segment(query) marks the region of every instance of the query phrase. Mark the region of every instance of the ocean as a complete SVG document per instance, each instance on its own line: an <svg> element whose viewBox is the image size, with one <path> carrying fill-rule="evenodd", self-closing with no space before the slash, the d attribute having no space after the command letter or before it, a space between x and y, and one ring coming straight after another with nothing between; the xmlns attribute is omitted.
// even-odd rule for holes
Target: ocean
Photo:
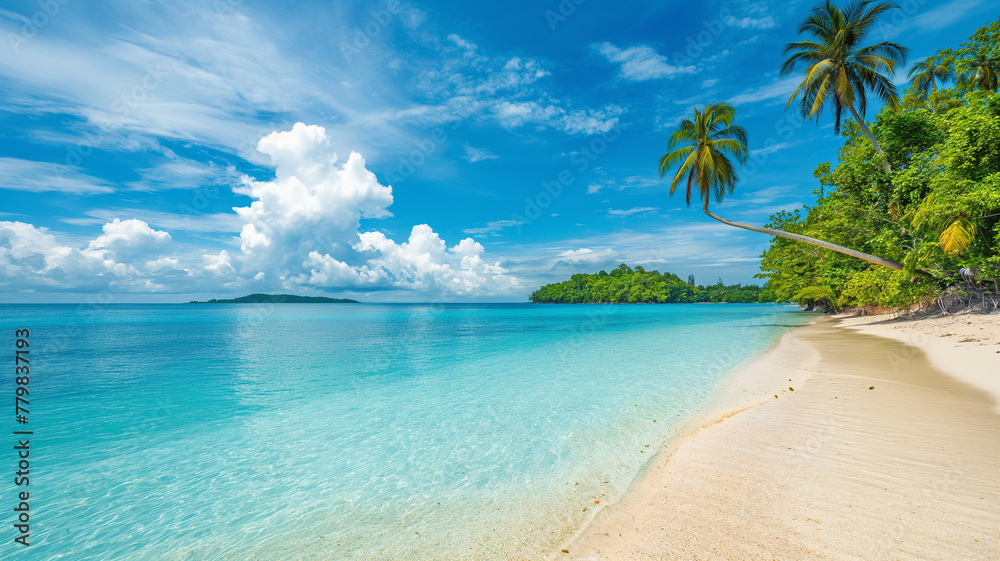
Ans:
<svg viewBox="0 0 1000 561"><path fill-rule="evenodd" d="M716 382L736 366L773 344L784 332L812 317L786 305L287 304L283 305L97 304L89 305L0 305L0 343L7 348L8 370L0 385L10 408L5 418L0 506L5 513L0 558L96 560L521 559L558 547L602 507L616 500L682 420L710 402ZM15 422L15 330L29 328L30 372L27 425ZM15 508L20 491L30 491L30 547L15 543ZM15 430L30 430L30 484L14 486L18 462Z"/></svg>

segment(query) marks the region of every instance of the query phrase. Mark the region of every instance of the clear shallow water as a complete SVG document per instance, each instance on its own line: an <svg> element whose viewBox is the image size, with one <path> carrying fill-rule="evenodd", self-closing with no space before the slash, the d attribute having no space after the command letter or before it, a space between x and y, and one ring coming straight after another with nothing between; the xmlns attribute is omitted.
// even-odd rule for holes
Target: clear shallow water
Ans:
<svg viewBox="0 0 1000 561"><path fill-rule="evenodd" d="M13 546L14 531L6 522L0 558L98 560L520 558L559 544L592 515L595 507L616 500L678 421L709 401L715 381L806 318L795 307L772 305L439 305L113 305L100 307L0 305L0 344L12 348L15 328L31 328L31 509L31 547ZM0 505L7 513L14 503L13 454L7 453ZM13 377L2 377L1 394L13 394Z"/></svg>

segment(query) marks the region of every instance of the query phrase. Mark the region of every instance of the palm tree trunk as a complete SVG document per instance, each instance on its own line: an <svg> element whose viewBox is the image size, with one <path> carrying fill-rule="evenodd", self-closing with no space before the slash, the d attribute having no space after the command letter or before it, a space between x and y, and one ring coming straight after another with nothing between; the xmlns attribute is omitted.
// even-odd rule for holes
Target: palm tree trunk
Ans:
<svg viewBox="0 0 1000 561"><path fill-rule="evenodd" d="M864 133L871 141L877 153L882 156L885 170L887 173L891 173L892 169L880 146L863 119L857 112L853 106L853 104L847 106L856 121Z"/></svg>
<svg viewBox="0 0 1000 561"><path fill-rule="evenodd" d="M703 211L712 218L727 225L751 231L789 239L814 245L866 261L875 264L902 271L904 268L902 264L838 245L801 235L764 227L758 227L725 219L709 211L707 198L703 205Z"/></svg>

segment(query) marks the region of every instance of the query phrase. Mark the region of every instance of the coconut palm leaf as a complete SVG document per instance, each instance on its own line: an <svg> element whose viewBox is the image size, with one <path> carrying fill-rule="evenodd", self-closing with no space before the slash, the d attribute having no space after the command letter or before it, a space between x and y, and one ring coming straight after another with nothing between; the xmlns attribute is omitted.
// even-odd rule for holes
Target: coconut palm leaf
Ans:
<svg viewBox="0 0 1000 561"><path fill-rule="evenodd" d="M725 224L752 231L791 239L835 251L898 270L904 269L901 264L838 245L797 234L730 221L709 211L709 203L713 198L718 202L722 202L726 196L732 194L738 179L737 164L742 165L748 161L750 151L747 146L747 133L742 127L735 124L736 110L724 102L694 110L694 119L683 119L669 138L667 152L659 159L659 173L662 178L672 169L677 167L670 185L670 195L674 194L679 185L686 182L686 203L690 205L693 192L696 188L705 214Z"/></svg>
<svg viewBox="0 0 1000 561"><path fill-rule="evenodd" d="M892 2L860 0L841 8L828 1L813 9L810 15L800 26L799 35L810 35L812 39L790 43L784 48L788 57L781 67L781 75L789 75L799 69L804 69L803 79L786 104L786 109L798 98L800 111L804 118L818 118L825 107L833 107L835 132L839 134L843 111L847 109L873 144L878 153L884 155L881 148L863 118L868 106L868 92L892 107L897 107L899 103L898 91L891 78L897 67L904 63L908 55L908 49L896 43L886 41L870 44L864 44L879 17L898 6ZM888 161L883 161L886 172L892 171Z"/></svg>
<svg viewBox="0 0 1000 561"><path fill-rule="evenodd" d="M940 84L955 79L955 73L954 69L946 65L941 64L932 57L929 57L921 61L915 63L908 73L914 91L918 93L922 99L926 99L929 95L937 90Z"/></svg>

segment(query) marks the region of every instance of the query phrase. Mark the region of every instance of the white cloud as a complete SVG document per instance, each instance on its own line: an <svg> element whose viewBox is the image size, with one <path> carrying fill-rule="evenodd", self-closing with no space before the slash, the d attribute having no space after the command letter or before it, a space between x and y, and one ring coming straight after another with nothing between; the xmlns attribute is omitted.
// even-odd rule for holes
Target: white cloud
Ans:
<svg viewBox="0 0 1000 561"><path fill-rule="evenodd" d="M121 137L130 137L130 143L147 144L161 138L191 142L243 155L249 154L260 135L261 114L279 115L319 107L338 114L340 123L355 121L361 107L371 107L371 97L344 85L336 77L341 71L335 68L323 73L313 72L311 63L276 42L269 22L253 18L250 6L228 6L225 15L205 4L184 1L167 3L109 5L118 17L114 34L88 26L85 19L54 18L52 33L38 33L13 56L0 56L0 71L6 90L0 106L16 112L72 115L84 119L88 126L76 140L83 150L94 146L124 148ZM19 36L19 27L0 20L0 36ZM382 127L369 122L369 132Z"/></svg>
<svg viewBox="0 0 1000 561"><path fill-rule="evenodd" d="M137 257L152 256L162 252L172 238L167 232L154 230L146 223L137 219L121 220L116 218L103 226L103 234L89 244L88 250L96 253L103 250L118 260L125 258L131 260Z"/></svg>
<svg viewBox="0 0 1000 561"><path fill-rule="evenodd" d="M506 228L511 227L515 227L524 223L517 220L508 219L508 220L491 221L484 227L463 229L463 233L474 235L483 235L501 231ZM557 216L555 213L551 216Z"/></svg>
<svg viewBox="0 0 1000 561"><path fill-rule="evenodd" d="M165 269L180 269L180 263L178 259L166 257L163 257L158 259L147 261L145 264L146 269L152 271L159 271Z"/></svg>
<svg viewBox="0 0 1000 561"><path fill-rule="evenodd" d="M783 150L791 146L791 144L787 143L777 143L772 145L757 149L752 150L752 154L756 156L760 156L767 155Z"/></svg>
<svg viewBox="0 0 1000 561"><path fill-rule="evenodd" d="M609 131L615 126L624 109L612 103L598 108L570 108L569 104L546 93L541 80L550 74L541 61L528 57L518 56L510 57L490 55L471 42L455 34L450 34L445 43L429 36L426 41L437 46L438 57L422 71L417 72L419 78L414 87L419 96L427 101L383 113L386 119L427 125L470 120L491 121L507 128L515 128L532 125L560 130L569 134L595 134Z"/></svg>
<svg viewBox="0 0 1000 561"><path fill-rule="evenodd" d="M594 194L598 193L602 190L614 190L621 191L626 189L654 187L660 184L660 180L654 177L640 176L627 176L627 177L615 179L608 179L602 182L595 182L588 185L586 192L588 194Z"/></svg>
<svg viewBox="0 0 1000 561"><path fill-rule="evenodd" d="M500 101L493 109L495 116L500 123L511 128L518 127L528 123L534 123L554 126L561 129L570 134L584 134L591 135L610 131L618 123L618 116L624 112L623 108L613 105L609 105L599 110L590 109L568 111L559 106L548 104L541 104L534 101L520 102Z"/></svg>
<svg viewBox="0 0 1000 561"><path fill-rule="evenodd" d="M447 36L447 39L463 50L472 57L474 55L478 48L475 44L460 37L459 35L452 33Z"/></svg>
<svg viewBox="0 0 1000 561"><path fill-rule="evenodd" d="M751 28L764 30L776 27L777 23L772 16L767 16L760 18L743 17L738 19L730 15L724 19L724 23L729 26L744 29Z"/></svg>
<svg viewBox="0 0 1000 561"><path fill-rule="evenodd" d="M708 79L701 82L701 87L706 89L710 88L719 82L719 79Z"/></svg>
<svg viewBox="0 0 1000 561"><path fill-rule="evenodd" d="M111 225L102 236L83 249L64 244L46 229L20 222L0 222L0 287L7 290L58 291L68 290L90 292L111 288L119 290L157 290L161 287L130 264L116 260L118 250L125 258L134 257L130 249L156 239L161 233L143 231L140 225L124 224Z"/></svg>
<svg viewBox="0 0 1000 561"><path fill-rule="evenodd" d="M729 98L728 102L733 105L737 105L745 103L751 103L779 98L786 100L794 92L796 87L801 83L803 78L798 75L775 81L771 83Z"/></svg>
<svg viewBox="0 0 1000 561"><path fill-rule="evenodd" d="M490 264L482 260L483 246L470 238L463 239L457 246L447 248L444 241L426 224L414 226L407 242L400 244L388 239L380 232L367 232L360 235L361 240L354 248L359 251L375 251L379 256L370 259L362 271L363 275L377 279L384 279L393 286L416 290L442 290L463 296L487 293L507 293L521 286L516 279L506 274L507 270L498 263Z"/></svg>
<svg viewBox="0 0 1000 561"><path fill-rule="evenodd" d="M505 293L519 286L517 279L510 277L498 263L490 264L482 260L483 246L468 238L451 248L427 225L414 225L408 241L398 244L380 232L359 232L361 220L391 216L388 207L393 203L392 188L380 184L374 174L367 170L361 154L353 153L340 165L323 128L299 123L291 131L271 133L260 141L258 150L270 156L276 168L274 181L264 182L247 179L242 193L256 199L250 206L235 209L245 223L240 236L242 254L237 258L220 257L215 265L222 269L230 263L246 278L266 271L286 286L305 285L321 288L390 288L443 292L464 295Z"/></svg>
<svg viewBox="0 0 1000 561"><path fill-rule="evenodd" d="M85 212L86 218L76 218L68 217L56 218L61 222L81 226L101 224L111 221L120 216L128 216L171 231L199 232L204 233L227 232L232 233L240 230L244 224L238 215L231 212L225 213L221 212L196 214L190 204L181 204L179 209L181 213L172 213L135 208L92 209ZM186 214L182 211L191 207L191 213Z"/></svg>
<svg viewBox="0 0 1000 561"><path fill-rule="evenodd" d="M231 257L227 250L222 250L217 255L209 254L203 254L204 269L216 277L226 278L230 279L236 277L236 269L233 267Z"/></svg>
<svg viewBox="0 0 1000 561"><path fill-rule="evenodd" d="M621 210L617 209L609 209L606 213L611 217L626 217L638 214L645 214L655 212L661 209L657 207L633 207L633 208Z"/></svg>
<svg viewBox="0 0 1000 561"><path fill-rule="evenodd" d="M562 266L569 266L584 265L593 266L597 264L607 263L616 259L617 252L613 249L608 248L594 249L587 247L571 250L565 250L559 253L555 262L552 266L553 269Z"/></svg>
<svg viewBox="0 0 1000 561"><path fill-rule="evenodd" d="M367 170L360 154L352 153L341 166L331 147L324 128L297 123L291 131L271 133L259 142L258 149L269 156L276 168L274 181L259 182L248 178L239 192L255 199L250 206L235 209L244 223L240 236L242 253L246 266L256 271L276 270L280 278L299 273L304 258L312 251L343 252L354 242L362 218L383 218L391 215L387 208L393 203L391 188L379 184L374 174Z"/></svg>
<svg viewBox="0 0 1000 561"><path fill-rule="evenodd" d="M696 69L694 66L685 66L681 67L670 65L665 57L659 54L651 47L642 45L622 50L610 43L606 42L598 46L598 51L611 62L620 63L622 76L629 80L640 81L655 79L668 78L676 75L694 73Z"/></svg>
<svg viewBox="0 0 1000 561"><path fill-rule="evenodd" d="M203 163L183 158L174 157L149 168L137 170L141 174L141 179L127 184L131 189L145 191L176 189L194 189L222 183L227 184L232 184L236 182L237 174L234 166L221 167L212 163Z"/></svg>
<svg viewBox="0 0 1000 561"><path fill-rule="evenodd" d="M398 244L381 232L359 232L362 220L386 218L393 200L391 187L381 185L357 152L340 163L323 128L298 123L289 131L271 133L259 141L258 150L271 158L276 170L272 181L256 181L247 177L238 192L254 199L250 206L235 208L240 227L238 251L197 252L187 259L175 253L183 249L190 256L190 249L176 246L168 232L152 228L144 220L114 218L103 226L101 234L81 248L60 241L45 229L21 222L0 222L0 288L7 290L53 290L91 292L108 288L129 292L214 292L244 289L390 289L465 296L509 294L524 287L497 261L484 260L484 247L469 237L450 247L426 223L414 226L407 241ZM147 212L160 221L180 220L176 214ZM511 224L501 220L489 226L501 229ZM108 211L88 211L89 216L99 216Z"/></svg>
<svg viewBox="0 0 1000 561"><path fill-rule="evenodd" d="M90 194L110 193L115 190L108 182L82 173L78 168L63 164L57 164L6 157L0 157L0 188L5 189L36 192L58 192L83 195Z"/></svg>
<svg viewBox="0 0 1000 561"><path fill-rule="evenodd" d="M489 151L475 148L469 145L462 145L466 155L466 160L472 163L500 158L498 156Z"/></svg>

